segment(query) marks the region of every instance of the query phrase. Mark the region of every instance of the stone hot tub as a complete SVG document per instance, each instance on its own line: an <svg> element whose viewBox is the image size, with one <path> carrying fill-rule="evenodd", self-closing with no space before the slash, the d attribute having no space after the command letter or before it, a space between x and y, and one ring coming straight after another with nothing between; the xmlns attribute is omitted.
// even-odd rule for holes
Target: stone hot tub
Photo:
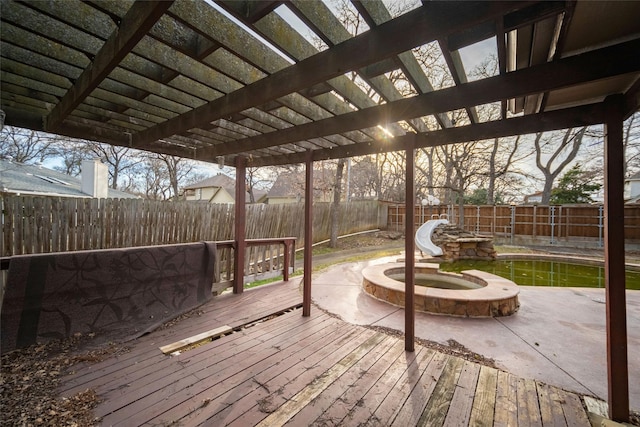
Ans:
<svg viewBox="0 0 640 427"><path fill-rule="evenodd" d="M432 313L464 317L494 317L507 316L516 312L519 308L518 295L518 287L514 282L489 273L476 270L465 271L460 274L438 271L438 264L416 263L415 268L416 283L414 300L416 310ZM363 271L363 287L365 292L377 299L399 306L404 306L405 296L404 272L406 266L402 263L388 263L366 267Z"/></svg>

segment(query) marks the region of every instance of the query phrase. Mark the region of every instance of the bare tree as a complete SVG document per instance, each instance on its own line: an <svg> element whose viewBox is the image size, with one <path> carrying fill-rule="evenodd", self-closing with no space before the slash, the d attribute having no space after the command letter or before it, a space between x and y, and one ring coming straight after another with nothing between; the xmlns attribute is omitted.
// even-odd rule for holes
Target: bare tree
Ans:
<svg viewBox="0 0 640 427"><path fill-rule="evenodd" d="M630 116L624 123L623 128L623 150L625 161L624 168L626 178L640 171L640 111ZM591 126L588 130L586 135L593 138L600 143L604 140L604 126Z"/></svg>
<svg viewBox="0 0 640 427"><path fill-rule="evenodd" d="M143 193L146 198L154 200L166 200L170 198L171 194L171 186L170 179L168 179L167 166L161 158L153 156L146 156L142 167L143 171L138 176L142 178Z"/></svg>
<svg viewBox="0 0 640 427"><path fill-rule="evenodd" d="M375 156L364 156L364 157L353 158L351 169L349 186L350 194L348 197L352 196L357 199L370 198L379 198L379 182L376 164L375 161Z"/></svg>
<svg viewBox="0 0 640 427"><path fill-rule="evenodd" d="M109 172L109 184L112 189L118 189L120 176L123 174L133 172L139 169L140 164L139 159L133 157L138 153L134 150L129 148L110 145L91 141L86 141L87 148L91 154L100 159L103 163L107 164Z"/></svg>
<svg viewBox="0 0 640 427"><path fill-rule="evenodd" d="M625 172L627 176L631 176L634 173L640 170L640 112L636 112L624 122L624 141L623 139L625 158L626 159L625 166Z"/></svg>
<svg viewBox="0 0 640 427"><path fill-rule="evenodd" d="M9 159L22 163L29 163L42 162L56 156L55 144L62 139L58 136L11 126L4 126L0 134L0 158Z"/></svg>
<svg viewBox="0 0 640 427"><path fill-rule="evenodd" d="M266 190L275 180L274 176L277 176L278 173L274 167L264 167L260 168L256 167L247 167L246 172L246 188L249 195L249 203L256 203L255 190Z"/></svg>
<svg viewBox="0 0 640 427"><path fill-rule="evenodd" d="M542 193L542 204L548 204L550 199L553 186L555 180L558 176L576 157L580 149L586 131L585 127L578 129L567 129L562 136L559 146L553 147L553 143L560 135L556 132L549 134L537 133L535 139L536 161L536 165L542 173L544 177L544 185ZM549 156L546 162L542 159L545 154Z"/></svg>

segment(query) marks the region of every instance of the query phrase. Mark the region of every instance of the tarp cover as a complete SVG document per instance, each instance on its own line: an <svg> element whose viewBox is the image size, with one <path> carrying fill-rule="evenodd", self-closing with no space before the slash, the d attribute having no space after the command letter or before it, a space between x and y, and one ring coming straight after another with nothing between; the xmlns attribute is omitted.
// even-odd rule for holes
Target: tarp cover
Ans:
<svg viewBox="0 0 640 427"><path fill-rule="evenodd" d="M16 256L11 258L1 316L1 337L2 353L49 339L64 339L76 333L96 333L102 337L126 339L139 336L164 322L200 305L212 298L211 288L213 283L216 252L215 242L196 243Z"/></svg>

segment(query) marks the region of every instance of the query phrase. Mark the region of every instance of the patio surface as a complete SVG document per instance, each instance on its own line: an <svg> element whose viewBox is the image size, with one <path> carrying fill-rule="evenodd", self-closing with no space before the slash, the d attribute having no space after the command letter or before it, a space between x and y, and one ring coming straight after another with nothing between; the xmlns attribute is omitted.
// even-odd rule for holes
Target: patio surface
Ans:
<svg viewBox="0 0 640 427"><path fill-rule="evenodd" d="M445 344L451 338L471 350L495 361L498 367L521 378L533 379L582 394L592 395L606 401L607 390L605 314L604 289L526 287L520 286L520 310L511 317L478 319L443 316L416 312L416 337ZM404 310L373 298L363 292L361 271L366 265L396 261L397 256L362 262L336 265L315 276L313 282L313 301L320 307L350 323L386 327L400 331L404 330ZM640 291L627 292L627 316L630 406L632 410L640 411Z"/></svg>
<svg viewBox="0 0 640 427"><path fill-rule="evenodd" d="M126 344L131 350L98 363L80 365L64 380L60 392L65 397L92 387L101 400L95 412L104 425L203 425L272 426L285 425L426 425L430 426L501 425L538 425L589 426L579 395L417 345L415 353L404 352L404 339L346 322L313 306L311 317L301 317L300 279L250 289L241 295L228 294L214 299L189 317L168 328L158 330ZM159 347L223 325L234 328L235 332L175 356L162 354ZM330 271L318 278L314 291L316 300L327 299L327 288L350 290L357 287L344 280L330 284ZM352 293L334 293L333 300L348 301ZM371 308L378 302L371 300L366 302ZM388 315L399 315L393 309Z"/></svg>

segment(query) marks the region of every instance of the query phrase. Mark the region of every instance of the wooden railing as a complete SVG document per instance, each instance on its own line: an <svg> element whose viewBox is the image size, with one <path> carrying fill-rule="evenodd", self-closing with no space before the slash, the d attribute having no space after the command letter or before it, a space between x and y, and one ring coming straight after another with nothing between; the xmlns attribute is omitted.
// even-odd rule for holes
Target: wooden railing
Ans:
<svg viewBox="0 0 640 427"><path fill-rule="evenodd" d="M295 237L247 239L243 270L244 274L243 283L248 283L258 280L281 276L285 280L289 280L289 276L295 267ZM236 242L232 240L216 241L217 257L215 268L217 280L213 285L212 292L218 295L233 284L235 278L233 277L234 255L236 248ZM1 257L0 262L0 270L8 270L11 262L11 257Z"/></svg>
<svg viewBox="0 0 640 427"><path fill-rule="evenodd" d="M289 280L289 274L295 270L295 237L287 237L283 238L247 239L243 270L244 274L243 284L282 275L284 281ZM236 242L232 240L216 242L218 254L217 270L219 279L218 283L214 284L213 293L219 293L234 283L233 271Z"/></svg>

